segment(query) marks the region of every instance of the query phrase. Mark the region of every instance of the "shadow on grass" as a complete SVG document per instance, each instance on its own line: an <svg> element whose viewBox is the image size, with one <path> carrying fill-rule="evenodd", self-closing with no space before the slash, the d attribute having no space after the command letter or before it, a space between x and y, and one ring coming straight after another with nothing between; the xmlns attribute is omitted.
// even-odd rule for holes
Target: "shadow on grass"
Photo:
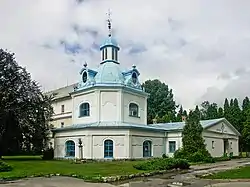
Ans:
<svg viewBox="0 0 250 187"><path fill-rule="evenodd" d="M10 161L14 160L12 161L40 161L42 160L42 156L40 155L28 156L24 155L26 156L3 156L2 160Z"/></svg>

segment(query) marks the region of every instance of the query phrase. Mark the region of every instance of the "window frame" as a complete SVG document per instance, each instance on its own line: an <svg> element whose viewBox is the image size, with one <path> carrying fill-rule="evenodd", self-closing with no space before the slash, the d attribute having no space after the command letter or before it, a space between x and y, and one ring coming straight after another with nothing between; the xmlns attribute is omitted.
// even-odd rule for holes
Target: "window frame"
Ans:
<svg viewBox="0 0 250 187"><path fill-rule="evenodd" d="M63 128L65 124L64 122L61 122L61 128Z"/></svg>
<svg viewBox="0 0 250 187"><path fill-rule="evenodd" d="M105 59L105 55L104 57L105 53L104 50L106 49L103 49L102 52L102 61L106 60Z"/></svg>
<svg viewBox="0 0 250 187"><path fill-rule="evenodd" d="M139 105L133 102L129 103L129 116L131 117L135 117L139 118ZM136 111L136 115L133 114L134 111Z"/></svg>
<svg viewBox="0 0 250 187"><path fill-rule="evenodd" d="M143 158L152 157L152 141L148 140L145 140L143 143ZM146 146L148 147L148 150L145 150Z"/></svg>
<svg viewBox="0 0 250 187"><path fill-rule="evenodd" d="M104 61L105 60L109 59L108 58L108 53L107 48L104 49L105 51Z"/></svg>
<svg viewBox="0 0 250 187"><path fill-rule="evenodd" d="M65 105L63 105L65 104L61 105L61 113L64 113L65 111Z"/></svg>
<svg viewBox="0 0 250 187"><path fill-rule="evenodd" d="M90 116L90 104L87 102L83 102L85 103L81 103L79 107L79 118L83 117L87 117ZM87 107L85 108L82 107L85 105L87 105ZM85 114L83 113L86 112Z"/></svg>
<svg viewBox="0 0 250 187"><path fill-rule="evenodd" d="M109 139L106 139L104 142L103 146L104 145L103 149L104 147L104 158L113 158L114 156L114 144L113 140Z"/></svg>
<svg viewBox="0 0 250 187"><path fill-rule="evenodd" d="M215 147L214 145L215 141L212 141L212 149L216 148Z"/></svg>
<svg viewBox="0 0 250 187"><path fill-rule="evenodd" d="M174 153L176 150L176 141L168 141L168 146L169 144L168 149L169 147L169 153ZM171 144L174 144L174 150L173 152L172 147L173 145Z"/></svg>
<svg viewBox="0 0 250 187"><path fill-rule="evenodd" d="M67 140L65 143L65 157L75 157L76 149L76 145L74 141L72 140Z"/></svg>

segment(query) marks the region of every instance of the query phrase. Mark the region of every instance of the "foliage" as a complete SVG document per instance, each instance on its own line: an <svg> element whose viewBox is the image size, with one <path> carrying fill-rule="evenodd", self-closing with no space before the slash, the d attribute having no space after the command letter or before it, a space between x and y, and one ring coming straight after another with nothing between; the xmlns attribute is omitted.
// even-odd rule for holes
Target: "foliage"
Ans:
<svg viewBox="0 0 250 187"><path fill-rule="evenodd" d="M182 141L183 143L183 148L180 149L175 152L174 155L175 158L179 158L186 159L192 162L214 162L209 152L207 151L206 146L204 143L204 138L203 140L202 133L203 129L200 123L200 120L201 114L198 107L197 105L195 111L190 111L190 112L185 125L183 129L182 135L183 135Z"/></svg>
<svg viewBox="0 0 250 187"><path fill-rule="evenodd" d="M205 150L206 148L202 134L203 129L200 123L200 119L199 115L195 112L190 111L190 112L185 125L182 132L183 136L182 140L183 144L184 151L190 154L192 154L198 151L199 150Z"/></svg>
<svg viewBox="0 0 250 187"><path fill-rule="evenodd" d="M15 60L14 54L8 52L0 49L0 120L0 157L4 154L8 154L19 153L23 151L31 152L32 151L39 152L45 146L49 127L49 121L53 112L51 105L51 97L45 96L43 95L39 86L36 82L32 80L30 74L26 70L26 69L19 66Z"/></svg>
<svg viewBox="0 0 250 187"><path fill-rule="evenodd" d="M13 169L12 166L11 166L3 161L1 159L0 162L0 172L4 172L11 171Z"/></svg>
<svg viewBox="0 0 250 187"><path fill-rule="evenodd" d="M186 149L181 148L177 150L174 154L174 158L179 159L186 159L190 162L195 162L193 163L201 162L210 163L214 163L215 161L211 156L209 152L206 150L198 150L198 151L191 154L186 151L184 150Z"/></svg>
<svg viewBox="0 0 250 187"><path fill-rule="evenodd" d="M246 113L246 120L243 124L242 139L244 140L245 150L248 152L250 152L250 109L248 109L248 111Z"/></svg>
<svg viewBox="0 0 250 187"><path fill-rule="evenodd" d="M216 157L214 158L215 162L223 161L227 161L231 160L231 158L227 156L223 156L221 157Z"/></svg>
<svg viewBox="0 0 250 187"><path fill-rule="evenodd" d="M49 149L45 149L43 152L43 154L42 159L45 160L50 160L54 159L54 149L52 148L47 148Z"/></svg>
<svg viewBox="0 0 250 187"><path fill-rule="evenodd" d="M201 119L206 120L210 119L214 119L219 118L218 109L218 107L216 103L210 103L209 101L205 101L200 105L202 106L201 113L202 113L201 115Z"/></svg>
<svg viewBox="0 0 250 187"><path fill-rule="evenodd" d="M148 123L153 123L153 118L154 120L156 116L157 117L164 122L176 121L175 116L176 104L174 100L174 96L172 90L173 89L169 89L168 85L165 84L158 80L148 80L142 85L146 92L150 94L149 96L147 106L148 104L148 115L147 113L148 120L147 118Z"/></svg>
<svg viewBox="0 0 250 187"><path fill-rule="evenodd" d="M157 158L155 159L151 159L141 163L135 164L134 167L135 168L139 170L151 171L156 170L161 170L178 169L188 169L190 166L187 160L183 159L167 158Z"/></svg>

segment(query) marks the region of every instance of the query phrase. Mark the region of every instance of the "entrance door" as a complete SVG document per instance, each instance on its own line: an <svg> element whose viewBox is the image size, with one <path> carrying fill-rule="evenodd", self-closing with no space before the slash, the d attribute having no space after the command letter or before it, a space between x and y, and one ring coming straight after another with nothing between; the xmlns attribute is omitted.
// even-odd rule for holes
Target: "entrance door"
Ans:
<svg viewBox="0 0 250 187"><path fill-rule="evenodd" d="M224 150L224 154L227 154L228 152L229 143L228 139L224 139L223 142Z"/></svg>

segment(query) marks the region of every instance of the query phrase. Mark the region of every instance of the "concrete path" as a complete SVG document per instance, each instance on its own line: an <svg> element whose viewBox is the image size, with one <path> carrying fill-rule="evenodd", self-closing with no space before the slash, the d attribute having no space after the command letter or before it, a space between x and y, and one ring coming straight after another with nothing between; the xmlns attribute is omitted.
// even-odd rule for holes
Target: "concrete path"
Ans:
<svg viewBox="0 0 250 187"><path fill-rule="evenodd" d="M99 184L101 183L89 183L82 181L84 180L68 177L54 177L50 178L34 178L22 180L14 181L10 183L4 184L0 184L0 187L114 187L114 185L109 184L105 183Z"/></svg>
<svg viewBox="0 0 250 187"><path fill-rule="evenodd" d="M236 160L196 166L192 166L190 171L185 174L172 173L159 176L149 177L141 179L135 179L131 181L124 184L118 184L96 183L87 183L80 179L65 177L40 178L34 178L15 181L8 183L4 184L0 184L0 187L72 187L118 187L150 187L154 186L161 187L181 187L177 184L183 184L183 186L192 187L213 187L211 186L218 187L232 187L236 186L245 187L250 187L250 182L232 182L228 183L228 181L222 181L225 183L221 183L221 181L211 180L203 180L195 177L198 175L202 175L207 173L211 173L235 168L239 166L250 164L250 159L240 159Z"/></svg>

